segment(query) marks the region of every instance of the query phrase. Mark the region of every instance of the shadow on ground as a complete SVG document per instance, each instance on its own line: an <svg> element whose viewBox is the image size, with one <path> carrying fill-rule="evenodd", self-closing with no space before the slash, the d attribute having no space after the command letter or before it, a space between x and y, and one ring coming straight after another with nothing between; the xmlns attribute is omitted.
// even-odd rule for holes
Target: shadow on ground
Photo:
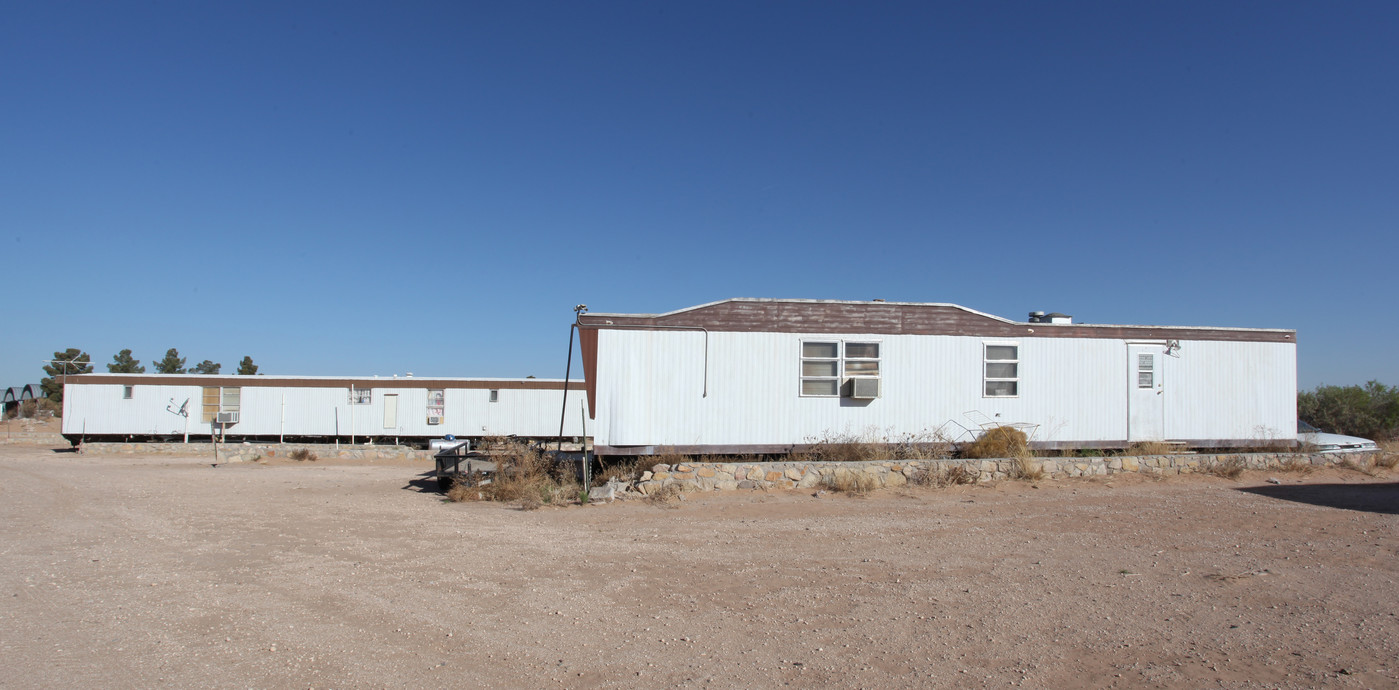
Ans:
<svg viewBox="0 0 1399 690"><path fill-rule="evenodd" d="M403 488L404 490L417 491L423 493L441 493L435 470L430 470L417 476L417 478L410 480Z"/></svg>
<svg viewBox="0 0 1399 690"><path fill-rule="evenodd" d="M1383 483L1379 484L1327 484L1275 485L1256 487L1242 487L1237 490L1271 498L1328 507L1385 514L1399 514L1399 483Z"/></svg>

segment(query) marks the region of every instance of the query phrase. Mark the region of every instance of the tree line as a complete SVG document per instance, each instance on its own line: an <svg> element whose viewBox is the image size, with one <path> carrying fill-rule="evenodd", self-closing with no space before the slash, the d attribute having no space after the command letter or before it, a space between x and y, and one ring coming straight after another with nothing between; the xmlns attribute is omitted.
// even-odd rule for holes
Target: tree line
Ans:
<svg viewBox="0 0 1399 690"><path fill-rule="evenodd" d="M1298 393L1298 418L1324 431L1378 440L1399 439L1399 387L1383 385L1377 381L1371 381L1362 386L1319 386L1312 391Z"/></svg>
<svg viewBox="0 0 1399 690"><path fill-rule="evenodd" d="M66 375L93 373L93 367L89 355L77 348L70 348L61 352L55 352L52 360L42 368L47 376L41 380L41 388L44 396L55 403L61 403L63 395L62 377ZM190 367L186 367L187 358L181 357L176 348L170 348L162 359L153 363L154 374L219 374L222 365L207 359ZM106 366L109 373L145 373L147 368L134 358L132 349L124 349L112 357L113 361ZM236 375L258 375L258 367L250 356L244 356L237 369Z"/></svg>

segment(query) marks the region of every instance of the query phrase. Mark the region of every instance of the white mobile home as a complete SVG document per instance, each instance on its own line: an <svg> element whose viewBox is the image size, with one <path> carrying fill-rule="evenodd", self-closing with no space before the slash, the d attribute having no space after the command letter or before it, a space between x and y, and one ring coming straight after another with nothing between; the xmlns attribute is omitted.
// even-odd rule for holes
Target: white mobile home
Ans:
<svg viewBox="0 0 1399 690"><path fill-rule="evenodd" d="M530 438L558 438L562 420L564 437L583 436L583 403L581 384L575 383L564 410L565 382L561 380L529 379L403 378L114 374L68 375L64 388L63 433L70 441L129 438L149 439L206 438L217 432L234 439L318 441L383 439L412 442L451 434L460 438L513 435Z"/></svg>
<svg viewBox="0 0 1399 690"><path fill-rule="evenodd" d="M1293 330L1076 324L1062 314L1035 315L1021 323L950 304L795 300L733 299L661 314L583 314L578 324L595 449L599 455L679 453L782 453L827 437L873 433L883 438L937 431L965 442L990 425L1013 425L1026 431L1035 447L1121 448L1139 440L1175 442L1191 447L1237 447L1264 444L1292 445L1296 427L1296 334Z"/></svg>

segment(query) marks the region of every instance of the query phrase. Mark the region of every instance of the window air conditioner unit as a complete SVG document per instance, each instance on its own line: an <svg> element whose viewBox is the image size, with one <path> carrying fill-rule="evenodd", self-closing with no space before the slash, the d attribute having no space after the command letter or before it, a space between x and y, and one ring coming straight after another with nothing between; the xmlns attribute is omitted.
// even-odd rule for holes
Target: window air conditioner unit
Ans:
<svg viewBox="0 0 1399 690"><path fill-rule="evenodd" d="M427 416L427 423L430 425L437 425L441 424L441 416Z"/></svg>
<svg viewBox="0 0 1399 690"><path fill-rule="evenodd" d="M237 424L239 421L239 412L235 411L230 412L218 412L216 416L216 422L220 424Z"/></svg>
<svg viewBox="0 0 1399 690"><path fill-rule="evenodd" d="M851 378L851 392L850 397L856 399L874 399L880 396L880 378Z"/></svg>

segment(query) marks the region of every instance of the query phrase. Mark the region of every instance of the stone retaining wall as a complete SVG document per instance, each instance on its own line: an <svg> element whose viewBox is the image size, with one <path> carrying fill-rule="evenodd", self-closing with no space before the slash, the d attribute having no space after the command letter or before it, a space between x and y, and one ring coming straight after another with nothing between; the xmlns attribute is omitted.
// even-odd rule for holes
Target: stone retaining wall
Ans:
<svg viewBox="0 0 1399 690"><path fill-rule="evenodd" d="M219 443L218 451L220 462L239 462L252 461L262 458L277 458L289 456L292 452L302 449L312 452L320 459L419 459L431 461L433 452L404 446L364 445L342 444L338 447L332 444ZM97 454L188 455L214 457L213 445L207 442L185 443L151 443L89 442L82 445L82 451Z"/></svg>
<svg viewBox="0 0 1399 690"><path fill-rule="evenodd" d="M641 475L634 488L645 495L672 484L686 491L812 488L854 479L871 488L897 487L917 480L926 473L944 474L957 465L973 471L981 482L1012 478L1018 473L1018 461L1007 459L983 460L928 460L814 463L803 462L712 463L659 464ZM1037 458L1031 460L1051 479L1133 473L1174 475L1200 471L1223 462L1241 462L1249 469L1277 468L1289 462L1299 461L1316 466L1340 464L1349 459L1364 464L1369 454L1326 454L1253 453L1249 454L1192 454L1127 457L1083 457Z"/></svg>

